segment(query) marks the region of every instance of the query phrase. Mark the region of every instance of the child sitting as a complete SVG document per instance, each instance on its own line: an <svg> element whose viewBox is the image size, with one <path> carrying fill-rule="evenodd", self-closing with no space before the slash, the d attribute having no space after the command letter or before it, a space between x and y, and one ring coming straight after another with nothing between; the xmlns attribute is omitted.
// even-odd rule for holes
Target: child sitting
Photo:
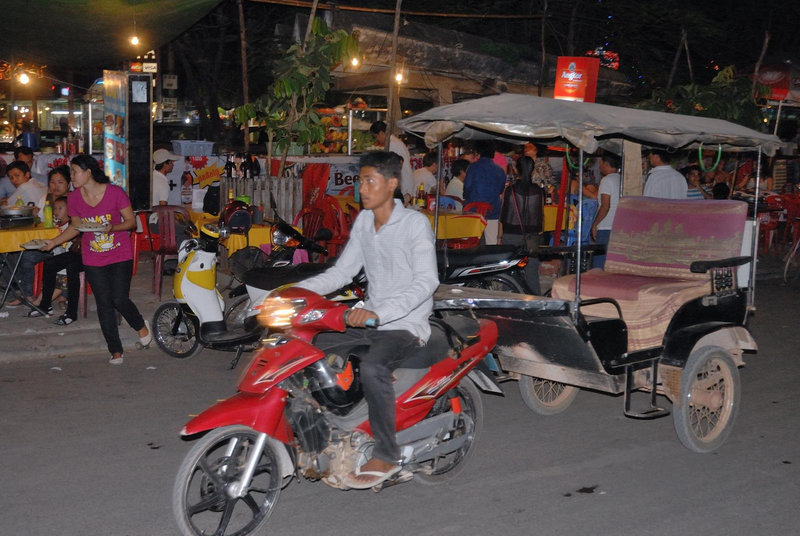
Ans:
<svg viewBox="0 0 800 536"><path fill-rule="evenodd" d="M76 240L64 244L54 251L54 255L44 260L43 265L42 297L38 307L49 315L53 313L52 304L57 276L60 271L66 269L67 281L67 310L55 323L59 325L68 325L77 320L77 313L80 285L79 275L83 268L81 255L79 251L80 241ZM68 227L70 222L67 209L67 196L62 196L55 200L53 207L54 221L62 232ZM38 310L32 310L27 316L34 317L43 316Z"/></svg>

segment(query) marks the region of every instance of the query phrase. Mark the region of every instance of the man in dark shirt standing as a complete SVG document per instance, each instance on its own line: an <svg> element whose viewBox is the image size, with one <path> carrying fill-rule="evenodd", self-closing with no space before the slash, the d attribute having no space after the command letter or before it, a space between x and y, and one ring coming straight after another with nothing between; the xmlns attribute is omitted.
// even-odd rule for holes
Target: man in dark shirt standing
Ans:
<svg viewBox="0 0 800 536"><path fill-rule="evenodd" d="M491 204L492 208L486 215L487 224L484 234L485 243L491 245L496 244L502 196L506 181L505 172L493 161L494 153L494 144L489 141L482 141L477 144L477 148L480 158L468 167L464 185L464 199L465 205L474 202L485 202Z"/></svg>

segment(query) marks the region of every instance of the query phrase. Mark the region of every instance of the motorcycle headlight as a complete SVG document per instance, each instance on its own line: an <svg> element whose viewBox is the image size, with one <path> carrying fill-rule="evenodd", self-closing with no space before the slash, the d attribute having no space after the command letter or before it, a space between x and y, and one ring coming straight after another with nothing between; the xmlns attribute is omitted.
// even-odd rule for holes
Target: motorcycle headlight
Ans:
<svg viewBox="0 0 800 536"><path fill-rule="evenodd" d="M291 325L292 320L299 312L305 308L307 302L303 299L285 299L278 297L271 297L266 299L259 307L260 311L257 316L260 323L265 326L275 328L287 327Z"/></svg>
<svg viewBox="0 0 800 536"><path fill-rule="evenodd" d="M272 237L273 244L281 246L291 247L295 247L299 246L299 242L295 239L289 236L276 228L273 230Z"/></svg>

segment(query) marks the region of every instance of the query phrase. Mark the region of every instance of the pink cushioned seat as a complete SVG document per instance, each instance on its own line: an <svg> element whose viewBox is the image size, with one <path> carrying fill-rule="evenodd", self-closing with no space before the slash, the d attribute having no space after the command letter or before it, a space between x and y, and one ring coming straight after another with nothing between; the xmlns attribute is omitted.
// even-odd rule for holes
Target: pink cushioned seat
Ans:
<svg viewBox="0 0 800 536"><path fill-rule="evenodd" d="M709 275L691 273L689 267L693 261L721 259L740 255L746 210L745 203L733 201L690 201L627 197L620 199L609 242L605 270L593 269L581 276L581 295L582 299L613 298L618 302L628 329L628 350L633 351L660 345L673 314L684 304L710 292ZM552 287L552 297L573 300L575 292L575 275L558 278ZM604 317L617 317L616 309L608 303L582 307L583 314Z"/></svg>

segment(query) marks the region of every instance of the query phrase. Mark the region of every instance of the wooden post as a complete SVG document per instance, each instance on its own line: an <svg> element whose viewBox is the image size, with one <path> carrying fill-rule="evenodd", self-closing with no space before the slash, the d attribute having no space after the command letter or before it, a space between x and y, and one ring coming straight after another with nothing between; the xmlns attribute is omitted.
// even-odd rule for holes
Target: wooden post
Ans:
<svg viewBox="0 0 800 536"><path fill-rule="evenodd" d="M247 54L246 29L246 21L245 21L243 4L242 0L237 0L240 34L241 61L243 104L245 105L249 104L249 86L248 77ZM244 152L249 154L250 148L249 121L244 124Z"/></svg>
<svg viewBox="0 0 800 536"><path fill-rule="evenodd" d="M686 32L683 27L681 30L681 37L678 45L676 51L667 83L665 88L669 89L672 85L677 66L681 51L684 45L684 41L686 40Z"/></svg>
<svg viewBox="0 0 800 536"><path fill-rule="evenodd" d="M693 70L691 61L690 57L690 53L688 43L688 37L685 37L683 41L686 55L686 59L689 72L690 83L694 84Z"/></svg>
<svg viewBox="0 0 800 536"><path fill-rule="evenodd" d="M395 78L397 66L397 59L398 37L402 0L397 0L395 10L391 57L389 72L387 104L388 109L387 116L387 125L385 146L387 151L389 147L390 138L393 133L395 121L398 114L399 102L399 89Z"/></svg>
<svg viewBox="0 0 800 536"><path fill-rule="evenodd" d="M644 187L642 173L642 153L640 144L624 140L623 143L623 187L622 196L638 196L642 195Z"/></svg>
<svg viewBox="0 0 800 536"><path fill-rule="evenodd" d="M752 88L751 92L754 96L755 92L758 78L758 74L759 70L767 49L770 38L770 32L767 30L765 33L765 37L759 57L754 69L754 74L752 84Z"/></svg>
<svg viewBox="0 0 800 536"><path fill-rule="evenodd" d="M547 16L548 4L547 0L544 0L543 5L543 11L540 28L541 37L540 38L541 52L540 69L538 85L538 96L542 96L547 67L546 62L545 31L546 25L545 25Z"/></svg>

